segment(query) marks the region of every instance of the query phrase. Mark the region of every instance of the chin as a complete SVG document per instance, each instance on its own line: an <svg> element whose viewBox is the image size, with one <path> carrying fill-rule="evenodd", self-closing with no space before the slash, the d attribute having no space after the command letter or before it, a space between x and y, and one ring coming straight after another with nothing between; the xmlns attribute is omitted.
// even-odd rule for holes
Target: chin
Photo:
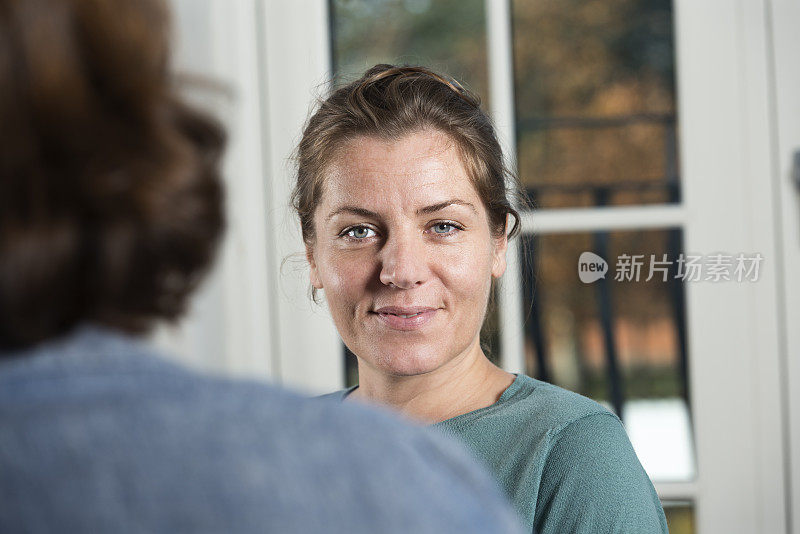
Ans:
<svg viewBox="0 0 800 534"><path fill-rule="evenodd" d="M416 350L410 349L400 350L395 346L381 352L371 361L377 368L388 374L399 376L412 376L419 375L434 371L446 363L441 357L441 352L422 349Z"/></svg>

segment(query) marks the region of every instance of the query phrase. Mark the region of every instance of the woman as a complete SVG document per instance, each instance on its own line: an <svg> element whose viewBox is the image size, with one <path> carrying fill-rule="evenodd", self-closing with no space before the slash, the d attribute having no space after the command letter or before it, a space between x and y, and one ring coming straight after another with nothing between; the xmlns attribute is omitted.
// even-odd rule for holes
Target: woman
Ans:
<svg viewBox="0 0 800 534"><path fill-rule="evenodd" d="M480 346L480 332L493 282L503 274L508 240L518 232L519 217L508 197L501 150L489 119L480 109L478 99L456 83L423 68L376 65L356 81L333 92L310 118L298 150L298 178L292 201L300 219L314 291L322 289L341 338L358 359L359 385L333 397L381 403L460 438L491 468L528 526L536 532L667 532L666 521L655 490L641 466L618 418L594 401L523 375L511 375L490 362Z"/></svg>

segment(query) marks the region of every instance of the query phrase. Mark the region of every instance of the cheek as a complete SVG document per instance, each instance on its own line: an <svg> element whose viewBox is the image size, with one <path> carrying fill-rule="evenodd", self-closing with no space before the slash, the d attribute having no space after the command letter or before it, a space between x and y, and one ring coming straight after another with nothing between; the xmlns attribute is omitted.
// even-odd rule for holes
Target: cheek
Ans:
<svg viewBox="0 0 800 534"><path fill-rule="evenodd" d="M482 246L475 246L461 249L450 254L442 254L438 262L440 266L439 270L441 278L450 291L463 297L480 301L488 295L491 280L492 254Z"/></svg>
<svg viewBox="0 0 800 534"><path fill-rule="evenodd" d="M334 252L323 256L318 263L319 276L324 285L326 300L330 303L345 303L358 301L365 293L374 274L374 267L362 258L356 258L349 255Z"/></svg>

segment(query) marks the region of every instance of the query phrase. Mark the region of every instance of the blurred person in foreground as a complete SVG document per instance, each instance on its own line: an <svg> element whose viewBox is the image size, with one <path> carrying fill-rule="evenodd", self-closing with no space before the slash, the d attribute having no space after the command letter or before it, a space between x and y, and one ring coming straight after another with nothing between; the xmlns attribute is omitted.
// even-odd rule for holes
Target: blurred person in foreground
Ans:
<svg viewBox="0 0 800 534"><path fill-rule="evenodd" d="M307 400L269 386L204 377L164 361L135 339L159 319L177 319L213 256L223 225L219 160L225 136L216 122L185 105L175 93L168 70L168 28L164 5L154 0L0 0L0 532L518 532L515 516L489 478L452 443L368 409Z"/></svg>

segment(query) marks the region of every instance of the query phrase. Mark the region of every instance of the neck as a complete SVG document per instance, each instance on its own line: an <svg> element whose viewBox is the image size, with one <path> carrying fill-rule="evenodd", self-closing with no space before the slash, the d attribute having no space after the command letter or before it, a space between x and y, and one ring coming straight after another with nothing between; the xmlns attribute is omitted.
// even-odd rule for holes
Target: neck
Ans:
<svg viewBox="0 0 800 534"><path fill-rule="evenodd" d="M494 404L513 381L515 376L500 369L487 359L477 340L466 351L438 369L419 375L407 376L389 375L365 364L359 359L359 386L349 397L386 405L414 419L428 423L438 422Z"/></svg>

